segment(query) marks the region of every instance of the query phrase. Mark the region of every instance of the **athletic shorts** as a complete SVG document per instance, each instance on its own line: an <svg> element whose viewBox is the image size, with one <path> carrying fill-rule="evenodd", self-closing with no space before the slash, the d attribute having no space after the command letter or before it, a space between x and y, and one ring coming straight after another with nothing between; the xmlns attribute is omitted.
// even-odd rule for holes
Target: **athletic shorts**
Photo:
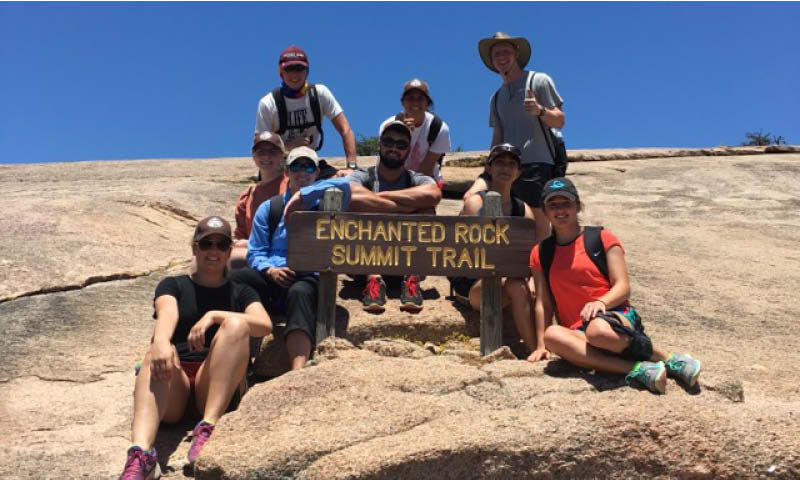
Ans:
<svg viewBox="0 0 800 480"><path fill-rule="evenodd" d="M553 165L542 163L531 163L523 165L520 176L512 186L513 193L520 198L532 208L541 208L541 193L546 182L553 178Z"/></svg>
<svg viewBox="0 0 800 480"><path fill-rule="evenodd" d="M619 314L627 320L634 330L643 330L641 319L637 311L630 305L618 306L611 309L607 309L606 312L610 314L614 313ZM583 322L580 326L575 329L576 330L584 333L588 325L588 322Z"/></svg>
<svg viewBox="0 0 800 480"><path fill-rule="evenodd" d="M452 290L458 295L464 297L469 297L469 293L471 288L480 280L476 278L460 277L448 277Z"/></svg>

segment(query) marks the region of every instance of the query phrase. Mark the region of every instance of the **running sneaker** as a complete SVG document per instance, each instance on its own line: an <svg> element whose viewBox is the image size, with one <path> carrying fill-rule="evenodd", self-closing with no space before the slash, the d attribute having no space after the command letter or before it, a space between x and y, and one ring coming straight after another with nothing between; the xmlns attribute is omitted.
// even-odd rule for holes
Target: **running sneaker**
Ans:
<svg viewBox="0 0 800 480"><path fill-rule="evenodd" d="M143 451L139 446L132 446L127 453L127 460L119 480L154 480L160 478L161 474L160 468L158 462L156 450L154 446L149 452Z"/></svg>
<svg viewBox="0 0 800 480"><path fill-rule="evenodd" d="M687 354L671 354L665 364L669 378L674 378L682 382L691 387L695 385L699 376L701 369L701 362L693 358Z"/></svg>
<svg viewBox="0 0 800 480"><path fill-rule="evenodd" d="M202 449L214 430L215 426L201 420L195 427L192 433L192 441L187 456L187 458L190 464L194 464Z"/></svg>
<svg viewBox="0 0 800 480"><path fill-rule="evenodd" d="M423 308L423 299L419 283L419 277L415 275L406 275L403 279L401 287L401 297L400 295L401 304L400 309L405 311L414 312L420 312Z"/></svg>
<svg viewBox="0 0 800 480"><path fill-rule="evenodd" d="M376 276L377 277L369 277L363 292L363 310L377 313L385 311L386 297L386 286L382 279Z"/></svg>
<svg viewBox="0 0 800 480"><path fill-rule="evenodd" d="M664 393L666 388L666 369L664 363L660 361L658 362L641 361L636 363L631 371L626 375L625 380L629 386L634 380L639 383L654 393Z"/></svg>

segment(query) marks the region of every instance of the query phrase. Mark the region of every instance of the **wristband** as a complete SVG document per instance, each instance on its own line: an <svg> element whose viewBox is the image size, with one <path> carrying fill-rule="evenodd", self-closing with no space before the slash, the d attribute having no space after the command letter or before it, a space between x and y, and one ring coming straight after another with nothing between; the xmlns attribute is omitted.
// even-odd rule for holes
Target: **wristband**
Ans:
<svg viewBox="0 0 800 480"><path fill-rule="evenodd" d="M603 303L604 307L608 308L607 307L607 303L602 300L598 298L599 299L595 299L594 301L598 301L602 303Z"/></svg>

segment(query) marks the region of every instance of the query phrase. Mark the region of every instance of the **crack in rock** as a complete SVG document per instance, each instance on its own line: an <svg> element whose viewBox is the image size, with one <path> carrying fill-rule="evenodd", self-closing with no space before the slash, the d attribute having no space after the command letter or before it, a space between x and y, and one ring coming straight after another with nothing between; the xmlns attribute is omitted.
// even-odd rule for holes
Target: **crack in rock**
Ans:
<svg viewBox="0 0 800 480"><path fill-rule="evenodd" d="M80 283L64 285L59 285L47 287L7 297L0 298L0 304L22 298L57 293L80 290L92 285L100 283L106 283L115 281L135 279L166 271L186 261L171 259L167 265L157 267L153 269L140 272L124 272L102 275L90 276Z"/></svg>

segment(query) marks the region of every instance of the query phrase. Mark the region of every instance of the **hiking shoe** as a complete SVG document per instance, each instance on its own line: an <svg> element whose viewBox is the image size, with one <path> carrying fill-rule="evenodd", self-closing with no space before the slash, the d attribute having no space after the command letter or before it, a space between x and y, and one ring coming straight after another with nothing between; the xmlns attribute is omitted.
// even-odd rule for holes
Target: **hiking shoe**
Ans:
<svg viewBox="0 0 800 480"><path fill-rule="evenodd" d="M371 312L383 312L385 309L384 305L386 304L386 285L380 277L369 277L363 292L363 310Z"/></svg>
<svg viewBox="0 0 800 480"><path fill-rule="evenodd" d="M687 354L671 354L665 363L667 374L670 378L674 378L691 387L695 385L699 376L701 369L701 362L693 358Z"/></svg>
<svg viewBox="0 0 800 480"><path fill-rule="evenodd" d="M146 452L137 446L132 446L127 453L127 460L122 473L118 480L152 480L160 478L161 473L157 458L157 453L155 447L152 447L150 452Z"/></svg>
<svg viewBox="0 0 800 480"><path fill-rule="evenodd" d="M643 361L636 363L633 369L626 375L625 380L629 386L634 380L654 393L664 393L666 388L666 369L664 363L660 361L656 362Z"/></svg>
<svg viewBox="0 0 800 480"><path fill-rule="evenodd" d="M400 309L405 311L414 312L418 312L422 310L423 306L423 298L419 283L419 277L415 275L405 275L403 279L401 287L401 297L400 295L401 304Z"/></svg>
<svg viewBox="0 0 800 480"><path fill-rule="evenodd" d="M214 430L215 426L205 422L206 421L200 421L195 427L192 433L192 441L187 456L187 458L190 464L194 464L202 449Z"/></svg>

